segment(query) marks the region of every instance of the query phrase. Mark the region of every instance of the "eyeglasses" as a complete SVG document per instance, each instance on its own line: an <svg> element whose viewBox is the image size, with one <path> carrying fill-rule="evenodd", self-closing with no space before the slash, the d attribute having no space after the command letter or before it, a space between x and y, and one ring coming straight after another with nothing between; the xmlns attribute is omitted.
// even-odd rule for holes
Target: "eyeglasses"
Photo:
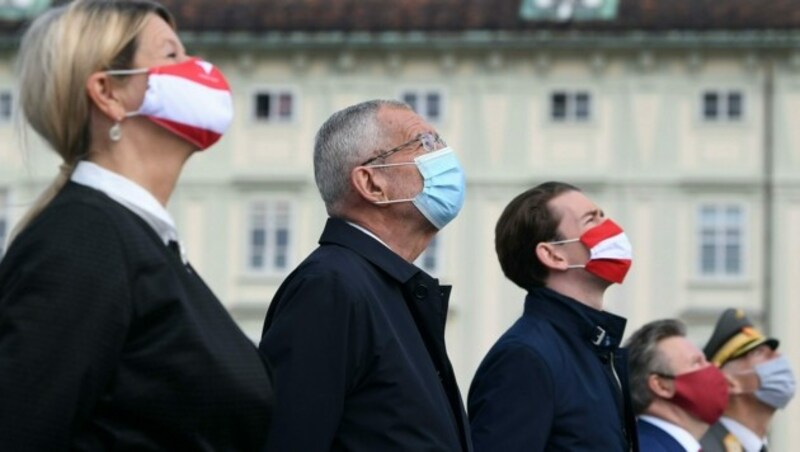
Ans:
<svg viewBox="0 0 800 452"><path fill-rule="evenodd" d="M409 141L389 150L379 152L376 156L369 159L362 163L360 166L365 166L379 159L384 159L397 152L416 144L422 146L426 153L437 151L447 146L444 140L437 133L422 133L415 138Z"/></svg>

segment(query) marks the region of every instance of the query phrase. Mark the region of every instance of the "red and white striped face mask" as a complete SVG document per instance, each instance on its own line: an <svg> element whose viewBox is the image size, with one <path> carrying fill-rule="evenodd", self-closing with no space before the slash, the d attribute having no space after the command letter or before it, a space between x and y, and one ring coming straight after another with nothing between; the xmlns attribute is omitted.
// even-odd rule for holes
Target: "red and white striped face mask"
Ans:
<svg viewBox="0 0 800 452"><path fill-rule="evenodd" d="M206 149L218 141L229 126L233 118L233 105L231 92L227 81L219 69L208 62L196 58L192 58L180 63L149 68L106 71L111 75L123 75L148 74L148 83L143 103L137 112L126 113L126 117L143 116L186 140L201 149Z"/></svg>
<svg viewBox="0 0 800 452"><path fill-rule="evenodd" d="M614 283L622 283L632 263L632 249L629 239L620 227L612 221L608 219L602 223L585 231L580 238L549 242L552 246L581 241L590 251L590 259L586 264L576 265L569 265L568 268L583 268L587 271L607 281Z"/></svg>

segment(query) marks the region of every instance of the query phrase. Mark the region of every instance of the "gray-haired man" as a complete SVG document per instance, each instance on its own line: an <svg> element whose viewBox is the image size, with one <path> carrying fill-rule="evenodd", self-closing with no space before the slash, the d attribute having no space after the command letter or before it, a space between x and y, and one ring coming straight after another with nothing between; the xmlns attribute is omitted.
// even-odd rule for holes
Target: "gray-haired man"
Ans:
<svg viewBox="0 0 800 452"><path fill-rule="evenodd" d="M330 217L320 239L320 245L281 285L267 313L260 350L273 366L276 384L276 403L268 450L282 451L470 451L469 432L462 402L444 344L444 327L450 290L412 264L442 227L454 218L462 207L465 181L459 161L435 130L405 104L392 101L369 101L339 111L326 121L317 134L314 155L315 180Z"/></svg>

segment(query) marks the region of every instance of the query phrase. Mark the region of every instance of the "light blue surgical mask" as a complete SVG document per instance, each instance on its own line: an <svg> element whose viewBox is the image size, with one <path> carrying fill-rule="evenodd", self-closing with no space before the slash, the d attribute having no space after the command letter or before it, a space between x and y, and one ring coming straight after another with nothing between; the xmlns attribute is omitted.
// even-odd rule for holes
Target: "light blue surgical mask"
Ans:
<svg viewBox="0 0 800 452"><path fill-rule="evenodd" d="M796 388L796 382L788 359L784 356L780 356L776 358L759 364L755 366L755 371L758 375L760 381L759 388L755 393L754 396L764 403L774 408L779 409L784 408L794 396Z"/></svg>
<svg viewBox="0 0 800 452"><path fill-rule="evenodd" d="M391 163L370 166L375 168L411 165L416 165L423 178L423 190L413 198L379 201L375 204L388 204L404 202L412 202L415 206L430 222L433 226L440 230L457 216L464 204L465 188L465 177L464 172L452 148L447 146L445 148L416 157L413 162Z"/></svg>

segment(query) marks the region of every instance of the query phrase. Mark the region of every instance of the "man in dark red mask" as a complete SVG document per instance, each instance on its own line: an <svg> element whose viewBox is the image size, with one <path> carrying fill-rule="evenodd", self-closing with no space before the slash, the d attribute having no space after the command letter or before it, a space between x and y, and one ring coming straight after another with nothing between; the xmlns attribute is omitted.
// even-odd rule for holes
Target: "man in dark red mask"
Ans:
<svg viewBox="0 0 800 452"><path fill-rule="evenodd" d="M651 452L696 452L700 450L699 440L713 423L719 419L728 404L728 384L725 377L717 367L707 361L702 351L685 337L685 325L678 320L666 319L648 323L633 334L628 341L631 395L633 407L639 416L638 429L641 450Z"/></svg>
<svg viewBox="0 0 800 452"><path fill-rule="evenodd" d="M522 317L501 337L486 356L476 374L469 393L469 414L475 451L533 451L556 450L585 451L636 451L635 422L628 398L626 352L619 347L627 320L602 310L604 293L612 283L622 283L631 264L631 245L621 228L606 217L603 211L576 187L562 182L547 182L520 194L506 207L496 225L495 246L502 269L508 278L528 292Z"/></svg>

